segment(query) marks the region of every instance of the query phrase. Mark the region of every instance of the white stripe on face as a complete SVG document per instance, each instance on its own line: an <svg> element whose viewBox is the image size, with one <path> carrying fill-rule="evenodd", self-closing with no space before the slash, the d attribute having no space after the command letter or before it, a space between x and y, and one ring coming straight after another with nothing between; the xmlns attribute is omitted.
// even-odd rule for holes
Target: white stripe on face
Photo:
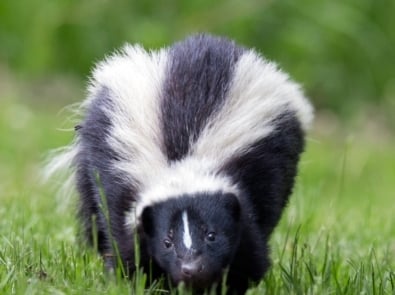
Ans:
<svg viewBox="0 0 395 295"><path fill-rule="evenodd" d="M183 225L184 226L183 233L183 242L186 248L189 249L190 249L192 245L192 241L191 234L189 228L188 220L188 216L186 211L183 211L182 215Z"/></svg>

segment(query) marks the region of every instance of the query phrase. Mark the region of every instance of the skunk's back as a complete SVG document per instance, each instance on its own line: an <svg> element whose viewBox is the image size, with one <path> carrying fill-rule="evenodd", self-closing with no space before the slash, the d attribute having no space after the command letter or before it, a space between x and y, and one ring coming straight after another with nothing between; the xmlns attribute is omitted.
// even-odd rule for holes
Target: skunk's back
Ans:
<svg viewBox="0 0 395 295"><path fill-rule="evenodd" d="M77 129L77 138L71 150L75 171L85 177L76 177L80 194L85 195L96 191L94 184L94 171L98 172L109 197L123 194L129 196L128 201L136 202L138 213L146 205L181 194L205 191L255 191L260 178L265 183L267 171L274 169L274 165L288 166L281 162L263 165L262 158L269 162L276 156L292 158L292 171L288 173L293 177L299 155L303 148L303 134L310 124L312 117L312 108L296 84L289 80L288 76L253 50L243 48L228 40L207 35L195 35L166 49L148 52L138 46L126 45L121 52L116 53L97 65L91 78L88 97L81 107L85 115ZM121 211L131 206L125 203Z"/></svg>

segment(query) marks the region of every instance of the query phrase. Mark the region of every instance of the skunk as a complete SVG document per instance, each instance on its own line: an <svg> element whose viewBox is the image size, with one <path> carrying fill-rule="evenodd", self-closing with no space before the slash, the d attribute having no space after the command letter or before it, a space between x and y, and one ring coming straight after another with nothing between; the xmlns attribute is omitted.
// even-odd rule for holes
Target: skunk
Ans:
<svg viewBox="0 0 395 295"><path fill-rule="evenodd" d="M225 272L229 293L244 294L250 282L258 282L270 265L268 242L292 191L300 155L304 148L304 138L313 118L312 107L298 86L273 63L268 61L253 50L242 47L225 38L202 34L192 36L167 48L148 52L138 45L129 45L98 64L93 71L87 98L81 105L83 116L77 126L75 140L54 162L51 171L68 164L79 195L79 214L84 234L91 243L97 242L98 249L110 268L117 266L118 260L127 275L132 275L136 268L136 251L139 255L140 266L155 279L165 275L172 284L184 283L194 290L203 290L220 284Z"/></svg>

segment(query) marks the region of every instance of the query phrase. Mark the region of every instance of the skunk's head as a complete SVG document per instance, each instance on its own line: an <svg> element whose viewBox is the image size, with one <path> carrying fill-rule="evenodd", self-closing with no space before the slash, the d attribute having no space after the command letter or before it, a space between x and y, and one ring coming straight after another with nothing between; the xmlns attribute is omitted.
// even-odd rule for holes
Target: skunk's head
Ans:
<svg viewBox="0 0 395 295"><path fill-rule="evenodd" d="M220 279L224 269L229 265L239 244L241 227L240 222L241 208L238 200L234 194L217 192L219 193L201 193L193 195L185 195L154 204L143 209L141 221L143 230L148 245L150 254L154 260L170 277L173 282L177 284L182 281L187 285L199 288L209 287L212 283Z"/></svg>

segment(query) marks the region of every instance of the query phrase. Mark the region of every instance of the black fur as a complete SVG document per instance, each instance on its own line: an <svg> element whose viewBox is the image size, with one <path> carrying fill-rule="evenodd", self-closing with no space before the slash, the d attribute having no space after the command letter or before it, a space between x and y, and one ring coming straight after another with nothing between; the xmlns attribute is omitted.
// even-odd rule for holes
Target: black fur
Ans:
<svg viewBox="0 0 395 295"><path fill-rule="evenodd" d="M275 130L268 136L244 148L244 153L236 154L218 169L221 173L230 177L239 187L241 195L234 196L222 192L175 196L168 201L157 203L144 209L137 229L140 242L141 264L145 271L153 273L153 279L167 273L175 284L182 280L196 289L208 287L214 282L219 282L225 268L229 270L227 283L231 293L243 294L251 281L255 282L260 280L270 264L268 256L268 240L286 205L293 186L300 154L304 146L304 133L294 112L287 110L274 122ZM126 155L118 154L108 145L106 139L111 137L111 119L104 110L113 108L114 98L110 90L103 86L87 109L83 122L77 127L78 152L74 162L77 186L80 197L80 215L84 228L84 234L91 243L97 234L99 251L105 257L113 257L116 252L114 247L118 248L127 276L135 272L133 231L125 225L125 218L137 196L137 183L129 183L122 174L109 168L114 161L123 161ZM163 151L170 163L186 157L192 144L197 140L203 127L221 108L226 98L232 79L235 65L244 50L228 40L201 35L176 44L170 51L170 58L161 95L160 110ZM192 253L187 253L181 242L180 213L187 211L191 219L191 229L195 244ZM196 259L205 270L191 277L180 270L180 263ZM109 215L108 221L103 211L103 201L98 190L102 186ZM206 237L209 230L217 233L218 241L210 243ZM170 239L173 249L165 248L164 239ZM116 259L108 259L109 267L116 267ZM92 215L96 218L93 226Z"/></svg>
<svg viewBox="0 0 395 295"><path fill-rule="evenodd" d="M292 191L295 176L297 172L297 166L300 155L304 148L304 135L299 123L293 114L287 112L277 119L276 128L271 135L251 145L247 153L240 154L231 159L224 165L223 170L226 174L231 175L235 181L240 184L248 196L254 206L256 221L259 225L263 236L269 237L278 221Z"/></svg>
<svg viewBox="0 0 395 295"><path fill-rule="evenodd" d="M241 219L240 205L235 196L219 192L214 194L202 193L194 196L188 195L183 195L165 202L158 203L146 208L142 215L142 225L146 235L149 254L162 270L167 272L175 284L183 281L196 289L203 289L209 287L215 281L220 281L222 273L232 259L240 243ZM187 212L193 244L193 249L187 249L183 243L183 225L180 221L183 212ZM180 266L184 263L195 263L199 265L185 274ZM215 234L213 242L207 239L208 233ZM171 247L166 247L163 240L171 241Z"/></svg>
<svg viewBox="0 0 395 295"><path fill-rule="evenodd" d="M195 142L208 119L212 115L220 108L225 99L230 84L234 66L243 50L239 47L225 39L201 35L186 40L173 46L170 52L171 59L163 89L161 109L162 115L164 144L169 161L180 160L188 151L191 143Z"/></svg>
<svg viewBox="0 0 395 295"><path fill-rule="evenodd" d="M94 235L97 235L98 249L103 256L108 257L113 256L115 252L111 240L114 239L124 262L127 267L129 272L134 270L133 237L132 232L126 231L124 225L125 221L124 217L126 211L130 209L131 202L134 201L135 189L132 184L126 183L122 175L116 174L110 168L112 161L122 161L122 156L115 153L104 140L110 136L111 120L104 110L112 108L112 96L109 89L103 88L95 98L95 103L87 110L84 121L80 125L78 131L79 151L75 160L77 189L80 196L80 204L79 213L80 219L83 225L83 234L91 244L93 243ZM106 204L102 204L102 197L99 192L100 186L104 190ZM106 220L104 208L107 207L110 221ZM93 233L93 228L97 228L97 233ZM108 224L110 224L111 232L108 231Z"/></svg>

